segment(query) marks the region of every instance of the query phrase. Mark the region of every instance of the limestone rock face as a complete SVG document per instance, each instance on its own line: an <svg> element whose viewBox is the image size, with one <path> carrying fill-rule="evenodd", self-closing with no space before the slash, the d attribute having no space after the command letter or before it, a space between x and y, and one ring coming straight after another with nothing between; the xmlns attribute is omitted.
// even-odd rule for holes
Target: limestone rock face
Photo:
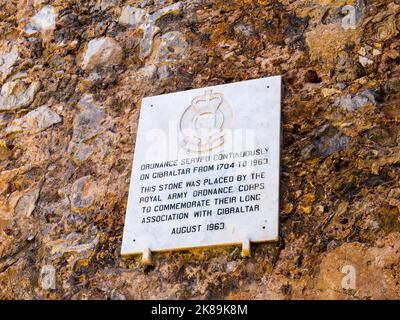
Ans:
<svg viewBox="0 0 400 320"><path fill-rule="evenodd" d="M145 17L146 13L144 9L138 8L133 7L129 5L122 7L121 13L119 19L119 23L133 26L137 26L145 22Z"/></svg>
<svg viewBox="0 0 400 320"><path fill-rule="evenodd" d="M397 295L397 287L395 283L386 280L393 277L392 267L395 265L399 258L399 250L400 242L399 233L395 233L379 242L378 246L374 247L367 247L360 243L356 242L343 245L328 252L322 260L317 281L317 294L320 298L327 299L368 299L373 296L379 299L396 299ZM346 276L349 277L354 271L354 279L347 282ZM349 290L343 290L342 286L349 287Z"/></svg>
<svg viewBox="0 0 400 320"><path fill-rule="evenodd" d="M11 73L13 67L18 60L19 56L17 48L9 43L4 43L0 48L3 47L0 52L0 83L6 79Z"/></svg>
<svg viewBox="0 0 400 320"><path fill-rule="evenodd" d="M54 112L46 106L42 106L17 119L13 122L5 129L5 133L8 134L25 131L24 132L28 133L37 133L46 129L54 124L58 123L62 121L58 114Z"/></svg>
<svg viewBox="0 0 400 320"><path fill-rule="evenodd" d="M93 195L90 190L89 183L90 185L91 176L85 176L75 181L72 187L71 194L71 210L76 212L88 210L93 203Z"/></svg>
<svg viewBox="0 0 400 320"><path fill-rule="evenodd" d="M156 54L155 60L157 64L165 64L174 63L184 58L185 52L188 46L188 44L183 34L179 32L173 31L163 34L160 38L161 42L157 51Z"/></svg>
<svg viewBox="0 0 400 320"><path fill-rule="evenodd" d="M360 108L365 106L370 105L376 106L377 104L376 94L374 91L370 90L365 90L367 91L360 92L354 95L348 94L344 96L337 97L334 104L336 106L338 106L350 112L353 112Z"/></svg>
<svg viewBox="0 0 400 320"><path fill-rule="evenodd" d="M44 32L49 31L55 29L57 13L54 7L49 5L47 5L40 9L38 13L31 18L29 23L25 26L24 31L29 36L36 34L38 32Z"/></svg>
<svg viewBox="0 0 400 320"><path fill-rule="evenodd" d="M133 7L129 5L123 7L119 19L119 23L131 26L140 29L142 33L142 38L140 42L140 52L139 57L142 61L149 57L153 49L154 39L155 35L159 33L160 29L157 25L157 22L161 19L166 16L180 14L182 7L182 2L176 2L176 3L163 7L156 11L152 13L148 12L141 8Z"/></svg>
<svg viewBox="0 0 400 320"><path fill-rule="evenodd" d="M91 140L93 140L105 130L103 125L104 117L104 112L99 108L91 95L86 95L78 102L78 107L81 111L76 116L73 123L73 131L72 138L69 145L69 151L74 160L80 162L86 160L92 154Z"/></svg>
<svg viewBox="0 0 400 320"><path fill-rule="evenodd" d="M400 238L400 65L400 4L398 0L359 1L355 0L231 0L153 1L125 0L45 1L2 1L0 15L0 299L385 299L400 299L400 271L398 267ZM142 97L282 74L282 123L280 239L277 243L253 244L251 258L241 258L238 246L155 254L153 267L143 268L138 257L124 259L119 255L141 102Z"/></svg>

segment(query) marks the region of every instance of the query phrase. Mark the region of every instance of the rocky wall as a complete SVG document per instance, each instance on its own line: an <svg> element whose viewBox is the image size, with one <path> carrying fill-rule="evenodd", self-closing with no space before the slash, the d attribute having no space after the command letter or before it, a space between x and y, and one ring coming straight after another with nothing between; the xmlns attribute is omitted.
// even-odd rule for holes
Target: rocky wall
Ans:
<svg viewBox="0 0 400 320"><path fill-rule="evenodd" d="M105 0L0 0L0 299L363 299L400 298L400 127L400 0L194 0L190 1L146 0L139 1ZM120 249L141 97L262 77L283 75L282 125L283 129L280 226L280 242L254 245L251 258L241 258L238 247L156 254L153 266L144 268L139 258L121 259Z"/></svg>

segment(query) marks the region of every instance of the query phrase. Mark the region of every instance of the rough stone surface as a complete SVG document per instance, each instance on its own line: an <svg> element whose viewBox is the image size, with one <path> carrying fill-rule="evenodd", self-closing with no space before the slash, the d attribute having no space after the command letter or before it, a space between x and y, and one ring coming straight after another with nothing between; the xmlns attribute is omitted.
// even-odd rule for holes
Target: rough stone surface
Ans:
<svg viewBox="0 0 400 320"><path fill-rule="evenodd" d="M73 124L73 131L68 150L75 161L80 162L87 160L93 150L91 146L96 139L105 129L102 124L104 120L104 112L100 109L98 107L93 99L93 95L86 95L78 102L77 107L81 110L75 117Z"/></svg>
<svg viewBox="0 0 400 320"><path fill-rule="evenodd" d="M83 69L87 70L91 70L96 67L100 67L104 65L114 65L118 64L121 60L122 56L122 51L120 46L117 41L112 38L108 37L103 37L97 39L91 40L89 43L86 51L83 58L82 65Z"/></svg>
<svg viewBox="0 0 400 320"><path fill-rule="evenodd" d="M54 124L61 122L62 120L57 113L54 112L46 106L42 106L17 119L13 122L5 129L5 133L8 134L20 132L31 133L37 133L46 129Z"/></svg>
<svg viewBox="0 0 400 320"><path fill-rule="evenodd" d="M335 106L338 106L348 111L353 112L362 107L369 105L376 106L377 104L376 92L375 92L371 90L368 90L357 93L356 95L349 94L343 96L337 97L334 103Z"/></svg>
<svg viewBox="0 0 400 320"><path fill-rule="evenodd" d="M191 1L57 0L50 2L28 0L22 5L17 1L2 1L0 15L0 299L305 299L400 299L399 245L400 241L400 139L400 72L400 4L398 0L289 0L199 0ZM237 247L155 254L153 267L143 268L138 257L121 259L120 249L141 97L279 74L283 75L280 242L252 245L252 258L242 259ZM356 6L355 19L342 10L345 5ZM354 270L355 282L348 278Z"/></svg>
<svg viewBox="0 0 400 320"><path fill-rule="evenodd" d="M397 272L400 248L400 233L393 233L389 236L381 240L374 247L368 247L358 242L348 243L327 252L322 259L320 266L320 271L316 283L319 297L325 299L370 299L373 297L376 299L397 299L398 295L398 289L396 284L398 277ZM344 275L342 271L343 266L352 266L356 269L355 288L347 291L343 291L341 286Z"/></svg>
<svg viewBox="0 0 400 320"><path fill-rule="evenodd" d="M35 34L38 32L44 32L54 30L55 28L57 13L54 7L49 5L46 5L40 9L38 13L33 16L30 21L24 28L25 33L30 36Z"/></svg>
<svg viewBox="0 0 400 320"><path fill-rule="evenodd" d="M163 7L156 11L152 13L145 12L146 10L128 5L123 7L118 21L122 24L126 24L137 28L142 31L142 38L140 42L140 49L139 58L144 61L151 53L153 48L153 42L155 35L160 32L160 28L156 25L159 20L165 16L180 13L182 8L182 2L178 2L167 6Z"/></svg>
<svg viewBox="0 0 400 320"><path fill-rule="evenodd" d="M145 22L145 17L146 13L144 9L138 8L133 7L129 5L122 7L121 13L119 19L119 23L134 26L138 26L143 23Z"/></svg>
<svg viewBox="0 0 400 320"><path fill-rule="evenodd" d="M18 60L19 56L17 48L9 43L2 43L0 46L0 83L2 82L12 73L13 67Z"/></svg>
<svg viewBox="0 0 400 320"><path fill-rule="evenodd" d="M44 265L41 270L40 277L40 285L43 289L48 290L55 290L56 288L56 269L51 265Z"/></svg>
<svg viewBox="0 0 400 320"><path fill-rule="evenodd" d="M90 181L91 177L89 176L85 176L75 181L72 187L71 194L71 210L77 212L84 211L88 210L93 203L93 193L88 185L90 185Z"/></svg>

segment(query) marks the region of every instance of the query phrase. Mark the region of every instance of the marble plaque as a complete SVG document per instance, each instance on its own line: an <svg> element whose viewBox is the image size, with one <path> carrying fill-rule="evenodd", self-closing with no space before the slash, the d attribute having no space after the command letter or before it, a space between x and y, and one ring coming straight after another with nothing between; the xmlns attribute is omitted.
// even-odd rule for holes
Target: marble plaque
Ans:
<svg viewBox="0 0 400 320"><path fill-rule="evenodd" d="M270 77L144 98L142 102L128 200L122 247L122 255L212 246L241 244L245 246L253 242L273 241L278 239L281 115L281 76Z"/></svg>

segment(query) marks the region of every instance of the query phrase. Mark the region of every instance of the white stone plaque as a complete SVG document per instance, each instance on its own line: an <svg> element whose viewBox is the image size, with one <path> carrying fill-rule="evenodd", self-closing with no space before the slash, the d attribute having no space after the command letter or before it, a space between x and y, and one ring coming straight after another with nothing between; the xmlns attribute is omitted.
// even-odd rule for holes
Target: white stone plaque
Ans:
<svg viewBox="0 0 400 320"><path fill-rule="evenodd" d="M270 77L144 98L142 102L128 201L122 247L122 255L139 254L149 257L151 252L223 245L242 244L244 256L251 243L278 240L281 116L281 76Z"/></svg>

